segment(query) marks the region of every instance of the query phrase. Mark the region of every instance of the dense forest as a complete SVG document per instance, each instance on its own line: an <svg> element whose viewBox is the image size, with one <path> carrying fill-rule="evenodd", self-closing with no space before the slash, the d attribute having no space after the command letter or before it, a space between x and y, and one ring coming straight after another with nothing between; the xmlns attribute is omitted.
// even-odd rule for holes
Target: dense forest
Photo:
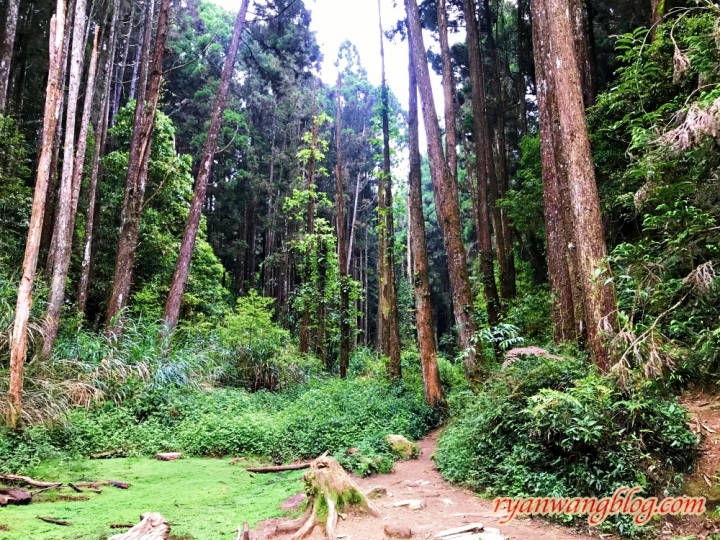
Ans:
<svg viewBox="0 0 720 540"><path fill-rule="evenodd" d="M598 525L573 515L542 516L591 537L603 533L641 538L720 538L720 463L712 452L720 425L720 280L720 4L712 0L404 0L404 18L382 21L383 2L364 1L380 22L366 38L379 42L381 73L368 74L357 45L347 40L329 55L310 28L317 7L305 0L239 0L236 14L206 0L0 0L0 503L15 503L25 488L30 506L0 508L0 538L107 538L129 523L118 539L169 538L266 538L224 526L278 517L278 502L305 487L306 496L293 540L322 531L331 538L371 529L337 516L353 506L371 516L399 511L364 494L352 479L403 471L402 458L432 459L441 478L489 497L605 497L638 485L645 497L702 496L708 508L701 516L617 513ZM237 468L236 503L190 496L202 479L224 485L229 473L206 458L227 456L272 468L302 461L312 473L283 472L262 488L253 475ZM407 54L408 102L387 84L385 51L389 44ZM533 532L485 531L483 538L561 538L541 520ZM111 493L92 480L115 475L138 479L130 495ZM439 511L435 530L403 517L418 535L465 524ZM151 494L154 483L175 482L164 498ZM319 74L330 64L337 82L328 85ZM209 507L217 511L218 525L203 524ZM378 535L406 537L379 524ZM167 465L150 457L182 458ZM243 496L260 500L248 510Z"/></svg>

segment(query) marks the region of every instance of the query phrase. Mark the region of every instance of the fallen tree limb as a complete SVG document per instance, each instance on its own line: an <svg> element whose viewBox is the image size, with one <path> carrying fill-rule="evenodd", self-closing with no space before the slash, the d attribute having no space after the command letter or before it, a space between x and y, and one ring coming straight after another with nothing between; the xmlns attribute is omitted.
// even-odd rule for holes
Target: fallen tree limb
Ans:
<svg viewBox="0 0 720 540"><path fill-rule="evenodd" d="M436 538L443 538L451 536L458 535L463 533L467 533L482 532L484 528L484 524L480 523L474 523L463 526L442 531L436 534Z"/></svg>
<svg viewBox="0 0 720 540"><path fill-rule="evenodd" d="M49 523L62 526L73 526L70 522L49 517L36 516L37 518L38 519L43 521Z"/></svg>
<svg viewBox="0 0 720 540"><path fill-rule="evenodd" d="M112 536L107 540L167 540L170 532L170 527L166 519L160 513L146 513L141 516L141 521L128 531L124 533Z"/></svg>
<svg viewBox="0 0 720 540"><path fill-rule="evenodd" d="M246 471L254 473L273 473L306 469L311 467L311 463L303 463L301 464L287 465L279 466L257 467L248 467Z"/></svg>
<svg viewBox="0 0 720 540"><path fill-rule="evenodd" d="M68 483L68 486L72 489L78 493L82 493L84 491L72 483Z"/></svg>
<svg viewBox="0 0 720 540"><path fill-rule="evenodd" d="M63 483L47 482L39 481L29 477L17 475L0 475L0 480L17 483L24 483L31 486L41 488L49 488L60 487Z"/></svg>
<svg viewBox="0 0 720 540"><path fill-rule="evenodd" d="M111 524L110 527L112 529L116 529L125 528L129 529L133 527L135 525L131 523L129 524Z"/></svg>

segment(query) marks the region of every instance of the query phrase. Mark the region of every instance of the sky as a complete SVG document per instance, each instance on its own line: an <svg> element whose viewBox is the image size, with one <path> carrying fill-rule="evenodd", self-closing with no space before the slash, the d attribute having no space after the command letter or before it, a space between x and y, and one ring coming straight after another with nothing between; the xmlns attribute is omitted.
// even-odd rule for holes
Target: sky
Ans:
<svg viewBox="0 0 720 540"><path fill-rule="evenodd" d="M347 39L354 43L359 52L361 60L371 82L378 86L381 80L380 35L378 16L378 0L304 0L306 8L312 13L311 29L315 32L324 57L320 76L327 85L335 85L337 74L334 64L340 44ZM385 40L386 75L389 87L406 110L409 94L408 61L408 43L397 38L392 42ZM398 20L405 18L404 3L400 0L380 0L384 30L392 28ZM431 70L431 74L437 111L440 115L442 111L442 95L441 78ZM240 0L210 0L235 13L239 8ZM425 47L438 51L437 43L425 32ZM421 116L421 148L425 147L425 136ZM465 36L451 36L451 42L456 40Z"/></svg>

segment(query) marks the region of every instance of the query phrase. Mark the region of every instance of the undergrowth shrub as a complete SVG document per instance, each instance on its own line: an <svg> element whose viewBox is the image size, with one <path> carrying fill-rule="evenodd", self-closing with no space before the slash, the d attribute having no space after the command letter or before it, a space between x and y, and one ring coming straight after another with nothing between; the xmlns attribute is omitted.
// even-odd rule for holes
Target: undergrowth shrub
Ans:
<svg viewBox="0 0 720 540"><path fill-rule="evenodd" d="M327 451L341 457L342 464L360 474L389 471L395 459L384 441L387 434L400 434L412 439L420 438L440 422L437 413L425 405L421 386L358 378L346 380L332 379L294 387L278 393L261 391L253 394L237 389L204 390L196 389L155 391L137 395L121 404L108 403L91 409L75 408L67 414L64 422L47 426L35 426L20 434L0 430L0 472L22 472L42 460L60 456L79 457L105 452L113 452L117 455L150 455L162 451L177 450L193 456L251 455L283 461L316 457ZM346 451L358 447L361 455L351 459Z"/></svg>
<svg viewBox="0 0 720 540"><path fill-rule="evenodd" d="M524 357L491 379L479 394L458 393L449 400L454 419L439 441L435 459L445 478L493 495L512 496L607 496L623 485L640 486L652 494L677 491L681 473L689 472L697 455L698 439L686 426L687 413L674 399L664 396L651 383L623 392L612 380L597 373L595 368L582 361L570 359L562 361L532 357Z"/></svg>

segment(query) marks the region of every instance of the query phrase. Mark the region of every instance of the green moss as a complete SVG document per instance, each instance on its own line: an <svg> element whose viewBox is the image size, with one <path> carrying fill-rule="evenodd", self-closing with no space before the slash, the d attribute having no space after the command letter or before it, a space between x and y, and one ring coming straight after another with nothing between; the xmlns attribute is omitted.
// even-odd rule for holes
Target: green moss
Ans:
<svg viewBox="0 0 720 540"><path fill-rule="evenodd" d="M115 523L137 523L142 512L159 512L171 523L173 536L196 540L235 539L237 527L246 521L253 526L264 519L283 515L279 508L280 502L302 489L301 481L302 471L274 475L270 478L263 476L252 477L240 466L230 466L227 461L208 459L185 459L169 462L160 462L149 459L130 458L100 461L85 461L69 463L49 462L32 472L41 478L68 482L105 479L129 482L132 488L125 490L108 487L102 489L102 494L86 493L90 500L71 502L50 502L52 495L24 507L8 507L0 509L0 525L8 526L9 532L0 527L0 540L17 540L29 538L41 538L49 540L75 538L102 539L121 531L109 529L109 525ZM65 528L45 523L35 518L39 515L70 521L74 526Z"/></svg>

